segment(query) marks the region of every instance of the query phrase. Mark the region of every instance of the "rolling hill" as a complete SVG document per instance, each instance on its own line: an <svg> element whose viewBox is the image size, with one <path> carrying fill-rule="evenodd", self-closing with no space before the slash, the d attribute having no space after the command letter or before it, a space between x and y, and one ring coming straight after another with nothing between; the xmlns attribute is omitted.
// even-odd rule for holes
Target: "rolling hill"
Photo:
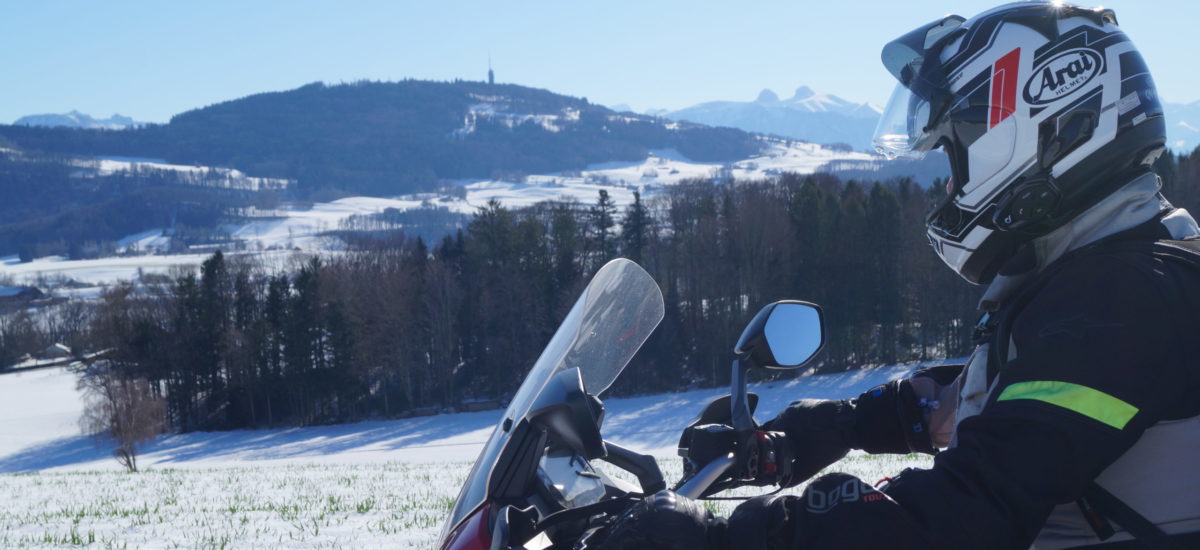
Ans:
<svg viewBox="0 0 1200 550"><path fill-rule="evenodd" d="M583 168L601 162L642 160L653 149L673 149L695 161L716 162L743 159L762 149L759 141L746 131L674 122L643 115L619 114L583 99L515 85L492 85L480 82L439 82L408 80L399 82L361 82L337 85L311 84L293 90L258 94L181 113L165 124L121 130L0 126L0 139L22 149L77 155L113 155L158 158L174 164L230 167L258 176L296 180L301 196L325 189L346 193L385 196L433 189L441 179L487 178L504 173L542 173Z"/></svg>

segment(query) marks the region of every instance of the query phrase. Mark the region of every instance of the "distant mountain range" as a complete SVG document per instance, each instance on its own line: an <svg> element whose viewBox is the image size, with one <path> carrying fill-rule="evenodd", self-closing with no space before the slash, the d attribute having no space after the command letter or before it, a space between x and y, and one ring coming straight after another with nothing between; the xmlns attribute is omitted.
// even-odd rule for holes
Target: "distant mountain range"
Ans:
<svg viewBox="0 0 1200 550"><path fill-rule="evenodd" d="M823 144L845 144L857 150L872 151L871 140L881 109L869 103L854 103L832 95L817 93L803 85L789 99L781 99L772 90L764 89L754 101L713 101L674 111L656 114L672 120L687 121L714 126L732 127L754 132L769 134Z"/></svg>
<svg viewBox="0 0 1200 550"><path fill-rule="evenodd" d="M138 122L129 117L115 114L106 119L97 119L87 114L74 110L65 114L42 114L23 116L15 121L14 125L45 127L60 127L90 129L121 129L145 125L145 123Z"/></svg>
<svg viewBox="0 0 1200 550"><path fill-rule="evenodd" d="M820 94L805 86L801 86L790 99L780 99L772 90L764 89L754 101L713 101L674 111L656 109L648 110L645 114L680 121L687 121L714 126L732 127L748 131L769 134L823 144L844 143L857 150L870 152L874 150L871 141L881 109L869 103L854 103L829 94ZM1167 132L1167 145L1176 151L1189 152L1200 146L1200 101L1188 104L1164 103L1168 123ZM617 105L612 108L617 111L630 111L627 105Z"/></svg>

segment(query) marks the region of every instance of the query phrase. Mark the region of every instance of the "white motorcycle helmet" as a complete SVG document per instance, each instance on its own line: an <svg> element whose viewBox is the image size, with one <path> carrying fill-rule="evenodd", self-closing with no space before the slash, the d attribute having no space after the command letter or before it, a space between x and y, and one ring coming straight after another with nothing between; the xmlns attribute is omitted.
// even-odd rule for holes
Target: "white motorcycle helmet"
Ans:
<svg viewBox="0 0 1200 550"><path fill-rule="evenodd" d="M927 217L928 237L936 253L953 269L973 284L988 284L1022 245L1061 226L1145 170L1164 151L1165 129L1162 108L1146 64L1128 37L1118 28L1114 12L1046 2L1023 2L1004 5L967 20L953 14L914 30L884 46L882 57L885 67L900 81L875 131L875 148L889 157L919 158L939 147L949 156L952 174L946 199Z"/></svg>

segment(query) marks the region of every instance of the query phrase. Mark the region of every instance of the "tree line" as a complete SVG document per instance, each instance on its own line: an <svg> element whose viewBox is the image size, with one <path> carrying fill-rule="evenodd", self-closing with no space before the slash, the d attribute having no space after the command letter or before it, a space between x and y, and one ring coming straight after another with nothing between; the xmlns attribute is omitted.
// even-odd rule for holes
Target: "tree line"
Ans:
<svg viewBox="0 0 1200 550"><path fill-rule="evenodd" d="M727 383L730 349L745 322L765 303L789 297L816 301L826 307L829 337L822 370L961 354L968 348L975 292L943 267L924 242L922 221L931 193L906 180L866 186L821 175L729 184L696 181L682 183L647 201L639 197L621 213L604 191L594 204L547 203L516 211L491 202L463 229L431 246L397 231L376 236L345 253L307 260L285 273L268 273L244 258L213 254L198 270L149 287L121 286L104 294L90 325L91 347L107 350L111 371L147 381L165 402L170 424L180 430L320 423L403 414L414 409L456 407L473 400L503 399L514 391L593 272L613 257L626 256L646 267L662 287L667 305L666 318L631 366L639 375L619 381L615 392L648 392Z"/></svg>
<svg viewBox="0 0 1200 550"><path fill-rule="evenodd" d="M245 257L214 254L194 273L182 273L160 284L117 287L105 293L84 324L86 348L107 351L107 373L147 382L146 390L162 401L170 426L181 431L324 423L411 414L415 410L443 410L482 400L502 400L511 396L592 273L612 258L623 255L644 266L661 286L667 307L664 320L628 368L637 375L619 378L612 392L628 394L727 384L732 345L746 322L764 303L787 298L811 300L825 306L828 348L816 368L824 372L916 360L961 356L969 352L979 292L944 266L924 241L924 215L945 190L938 184L926 190L906 179L864 184L819 174L720 184L699 180L680 183L647 200L640 196L621 211L603 191L594 203L560 202L513 210L492 202L475 214L466 227L432 244L386 228L339 254L302 260L289 270L269 272ZM1160 159L1167 193L1181 206L1200 207L1200 154Z"/></svg>

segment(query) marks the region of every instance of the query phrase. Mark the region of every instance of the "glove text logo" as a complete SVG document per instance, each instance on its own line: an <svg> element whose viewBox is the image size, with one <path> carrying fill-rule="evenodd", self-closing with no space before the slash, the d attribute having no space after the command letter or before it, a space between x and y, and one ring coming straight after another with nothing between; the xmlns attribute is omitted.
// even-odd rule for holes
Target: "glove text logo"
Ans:
<svg viewBox="0 0 1200 550"><path fill-rule="evenodd" d="M868 502L885 499L885 496L856 478L848 477L829 490L821 490L821 486L829 485L819 480L807 489L806 507L809 512L820 514L827 513L841 503L848 503L861 501ZM835 479L827 481L838 481Z"/></svg>

